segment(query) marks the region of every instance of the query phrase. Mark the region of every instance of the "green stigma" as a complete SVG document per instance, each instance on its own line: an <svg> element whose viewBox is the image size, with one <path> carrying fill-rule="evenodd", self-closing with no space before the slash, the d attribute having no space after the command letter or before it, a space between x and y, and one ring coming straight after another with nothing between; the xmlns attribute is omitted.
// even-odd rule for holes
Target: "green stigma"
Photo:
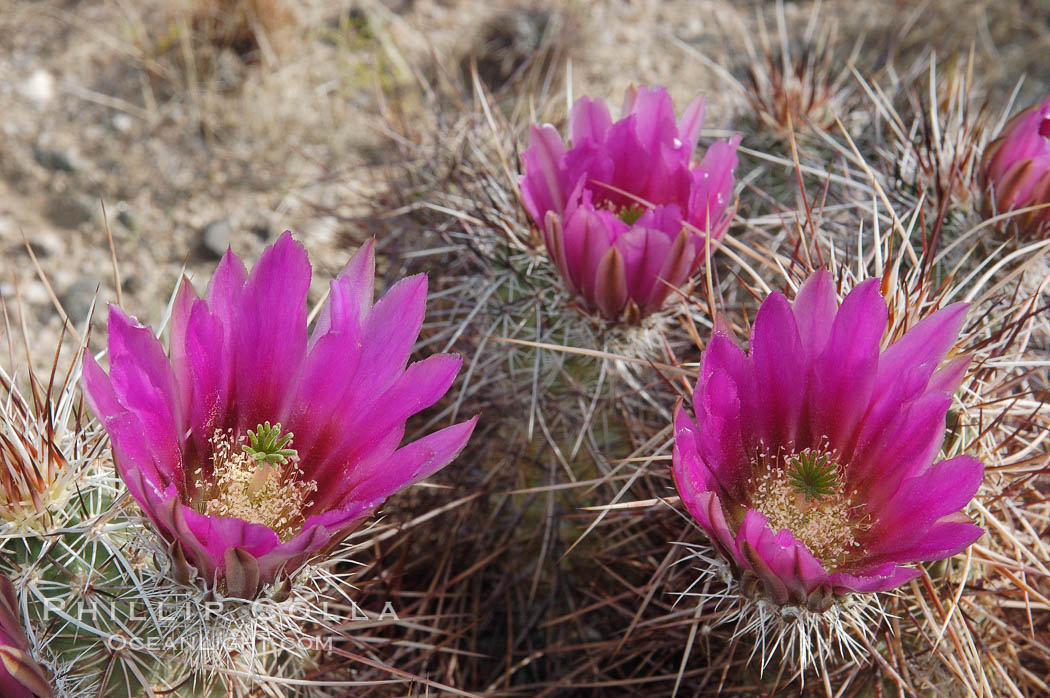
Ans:
<svg viewBox="0 0 1050 698"><path fill-rule="evenodd" d="M788 458L786 470L790 484L797 494L803 494L807 500L820 500L835 493L838 488L838 466L827 453L820 453L807 449Z"/></svg>
<svg viewBox="0 0 1050 698"><path fill-rule="evenodd" d="M297 457L297 450L285 447L291 442L294 435L290 432L282 436L281 432L282 426L278 423L272 426L268 421L261 425L258 425L256 431L247 431L249 443L242 445L242 450L260 464L285 464L292 458Z"/></svg>
<svg viewBox="0 0 1050 698"><path fill-rule="evenodd" d="M643 214L645 212L645 208L637 204L632 205L621 209L618 215L620 219L629 225L633 225Z"/></svg>

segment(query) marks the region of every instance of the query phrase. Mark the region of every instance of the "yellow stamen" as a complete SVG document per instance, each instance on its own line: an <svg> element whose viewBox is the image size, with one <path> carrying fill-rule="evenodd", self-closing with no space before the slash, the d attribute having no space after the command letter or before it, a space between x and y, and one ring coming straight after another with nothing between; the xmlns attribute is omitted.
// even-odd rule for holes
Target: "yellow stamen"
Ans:
<svg viewBox="0 0 1050 698"><path fill-rule="evenodd" d="M201 469L196 470L197 511L212 516L234 517L267 526L276 532L283 543L299 532L304 521L303 511L312 504L307 499L317 488L316 482L303 480L298 458L293 456L284 464L261 463L240 447L245 437L234 439L232 432L216 431L211 439L213 468L210 478L205 478Z"/></svg>
<svg viewBox="0 0 1050 698"><path fill-rule="evenodd" d="M854 492L846 492L842 476L835 478L829 496L815 498L800 490L781 462L780 466L769 464L759 469L750 482L751 507L768 517L770 528L775 533L786 528L813 553L829 571L844 565L859 548L858 535L868 527L866 518L857 514L858 507L852 503Z"/></svg>
<svg viewBox="0 0 1050 698"><path fill-rule="evenodd" d="M279 476L275 468L265 463L260 463L258 468L245 489L246 494L252 499L261 493L272 476Z"/></svg>

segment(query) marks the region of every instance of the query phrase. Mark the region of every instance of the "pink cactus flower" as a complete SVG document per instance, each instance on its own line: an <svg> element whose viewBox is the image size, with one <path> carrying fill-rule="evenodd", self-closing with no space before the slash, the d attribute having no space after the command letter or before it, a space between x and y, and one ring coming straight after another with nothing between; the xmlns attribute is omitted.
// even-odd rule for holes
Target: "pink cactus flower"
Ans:
<svg viewBox="0 0 1050 698"><path fill-rule="evenodd" d="M83 393L110 436L116 467L134 498L168 544L176 574L189 579L194 575L228 596L252 598L266 585L284 581L304 563L346 535L395 491L426 477L448 464L466 444L477 419L448 427L399 448L407 418L439 400L449 388L462 362L458 357L438 354L406 366L423 319L428 280L421 274L398 282L373 306L374 262L372 242L360 249L330 286L330 295L309 336L306 305L311 269L305 250L286 232L261 258L249 275L240 257L228 251L201 299L185 281L173 309L169 359L153 332L111 305L109 316L109 376L89 354L84 361Z"/></svg>
<svg viewBox="0 0 1050 698"><path fill-rule="evenodd" d="M524 174L519 181L525 208L543 232L547 250L569 290L580 298L586 309L612 321L634 321L661 308L669 294L698 270L706 255L706 236L717 239L728 227L739 136L711 145L698 167L693 167L693 158L704 115L703 98L694 99L676 124L673 102L662 86L628 90L622 118L614 124L605 101L583 97L576 102L570 113L571 145L568 150L552 125L532 126L530 146L523 155Z"/></svg>
<svg viewBox="0 0 1050 698"><path fill-rule="evenodd" d="M944 436L946 412L968 366L968 355L945 360L965 319L966 304L950 305L923 319L892 344L882 348L888 312L876 278L859 284L838 304L831 274L820 270L802 286L793 304L778 292L766 297L754 320L748 355L723 331L717 329L706 348L693 398L695 421L680 404L676 410L673 475L684 505L730 565L742 587L778 604L800 606L816 612L827 610L838 596L887 590L921 574L909 562L943 559L962 551L983 533L962 511L982 482L983 464L966 454L935 463Z"/></svg>
<svg viewBox="0 0 1050 698"><path fill-rule="evenodd" d="M0 661L0 694L5 698L51 698L53 694L45 670L33 659L25 631L20 622L17 612L18 604L14 588L10 580L4 576L0 576Z"/></svg>
<svg viewBox="0 0 1050 698"><path fill-rule="evenodd" d="M1005 126L997 139L991 142L985 149L980 170L980 184L986 192L985 207L987 214L1004 213L1042 204L1050 204L1050 96L1040 104L1031 106L1013 117ZM1025 236L1040 235L1050 228L1050 206L1011 217L1009 226Z"/></svg>

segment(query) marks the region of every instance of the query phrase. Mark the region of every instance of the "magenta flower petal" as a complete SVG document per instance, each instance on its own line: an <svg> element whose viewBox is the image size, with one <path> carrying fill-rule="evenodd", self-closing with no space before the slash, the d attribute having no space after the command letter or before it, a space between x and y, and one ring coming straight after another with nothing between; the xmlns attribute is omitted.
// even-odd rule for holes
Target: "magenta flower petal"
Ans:
<svg viewBox="0 0 1050 698"><path fill-rule="evenodd" d="M660 155L647 150L641 139L637 115L628 114L610 128L604 144L591 146L598 152L586 158L585 162L593 167L592 163L604 164L607 158L612 170L597 167L595 172L588 170L582 171L582 163L573 163L574 151L570 151L565 158L574 165L573 172L577 172L594 195L595 201L602 202L620 218L624 217L621 211L630 211L631 207L639 205L639 198L650 204L665 203L650 198L654 178L664 171L658 164L653 162ZM654 164L651 168L637 166L641 161Z"/></svg>
<svg viewBox="0 0 1050 698"><path fill-rule="evenodd" d="M300 533L287 542L275 546L268 552L254 557L260 582L268 578L279 578L299 568L320 551L337 543L356 528L359 523L370 515L371 511L358 508L351 512L344 511L336 512L340 516L333 516L324 522L313 522L308 519ZM225 561L229 563L229 550Z"/></svg>
<svg viewBox="0 0 1050 698"><path fill-rule="evenodd" d="M826 346L820 357L814 362L810 398L811 429L827 439L829 448L843 452L851 442L859 423L863 417L874 387L879 357L880 341L886 325L887 313L886 305L879 292L879 279L871 279L854 288L845 298L834 319Z"/></svg>
<svg viewBox="0 0 1050 698"><path fill-rule="evenodd" d="M180 503L179 507L187 528L218 564L220 571L225 567L225 558L228 550L235 547L245 551L254 557L259 557L268 553L281 544L277 534L267 526L242 520L238 518L202 515L193 509Z"/></svg>
<svg viewBox="0 0 1050 698"><path fill-rule="evenodd" d="M600 311L607 317L618 317L627 305L628 297L625 263L623 256L616 247L611 247L600 261L596 273L594 293L596 302Z"/></svg>
<svg viewBox="0 0 1050 698"><path fill-rule="evenodd" d="M940 560L963 551L983 535L984 531L964 516L950 515L941 518L929 528L922 537L909 546L896 548L885 554L899 560L914 561Z"/></svg>
<svg viewBox="0 0 1050 698"><path fill-rule="evenodd" d="M695 241L693 241L684 229L673 241L662 266L648 295L643 302L649 306L662 306L666 298L675 292L675 289L685 283L693 271L690 266L690 260L694 258L698 252Z"/></svg>
<svg viewBox="0 0 1050 698"><path fill-rule="evenodd" d="M530 145L523 155L524 173L519 180L524 207L541 230L549 255L571 294L578 296L583 306L611 321L634 321L660 309L672 291L698 270L706 254L706 237L719 238L729 225L738 137L711 146L698 168L692 161L704 114L704 101L697 96L676 123L673 102L664 87L642 87L628 91L621 119L614 122L604 101L587 97L579 99L572 108L569 121L571 144L568 148L550 125L532 127Z"/></svg>
<svg viewBox="0 0 1050 698"><path fill-rule="evenodd" d="M323 453L326 447L319 440L329 443L337 441L344 409L343 404L358 374L362 351L364 332L363 323L371 309L374 290L374 241L368 241L354 255L338 278L330 282L329 296L320 312L308 345L308 352L297 394L288 417L301 455L310 463L315 463L311 457L316 446ZM329 368L336 363L342 364L344 370L334 374Z"/></svg>
<svg viewBox="0 0 1050 698"><path fill-rule="evenodd" d="M733 533L728 524L718 496L713 490L716 485L713 475L701 459L695 447L695 431L686 424L690 421L687 417L678 418L678 414L683 414L680 407L676 414L676 432L674 448L675 463L682 463L680 467L674 468L673 474L677 489L686 508L717 545L724 551L736 551Z"/></svg>
<svg viewBox="0 0 1050 698"><path fill-rule="evenodd" d="M435 355L411 365L397 378L392 386L369 403L353 406L342 415L333 415L332 419L342 437L331 453L339 454L339 458L319 458L304 466L304 476L321 482L334 474L333 470L345 470L348 463L369 461L374 452L390 442L389 436L396 432L395 444L400 441L405 422L408 418L438 401L449 389L462 363L459 356Z"/></svg>
<svg viewBox="0 0 1050 698"><path fill-rule="evenodd" d="M362 247L330 287L330 295L309 337L305 302L312 272L304 250L287 232L264 253L250 275L237 255L226 253L202 300L185 283L174 306L170 360L151 331L111 308L109 347L110 371L108 377L89 354L84 361L83 386L87 401L110 435L117 469L136 501L170 547L175 572L188 580L191 573L223 593L251 598L345 536L391 494L447 465L467 441L476 420L449 427L400 448L407 418L439 400L449 388L460 366L460 358L438 354L406 367L423 319L427 288L423 275L402 280L373 306L374 254L371 242Z"/></svg>
<svg viewBox="0 0 1050 698"><path fill-rule="evenodd" d="M247 278L247 270L242 260L229 249L220 262L207 288L205 296L208 308L215 314L228 332L232 332L240 313L241 299Z"/></svg>
<svg viewBox="0 0 1050 698"><path fill-rule="evenodd" d="M215 359L231 355L226 331L221 321L212 312L206 302L198 298L189 282L183 280L172 315L171 344L171 363L179 393L179 402L184 406L186 427L194 434L193 446L199 453L208 449L206 435L226 426L218 421L226 413L232 389L231 376L221 368L226 361Z"/></svg>
<svg viewBox="0 0 1050 698"><path fill-rule="evenodd" d="M307 346L306 297L309 288L311 272L305 249L286 232L264 252L245 285L234 338L234 393L240 406L236 427L239 432L250 429L267 419L281 421L293 393L291 389L299 374Z"/></svg>
<svg viewBox="0 0 1050 698"><path fill-rule="evenodd" d="M748 420L750 424L755 425L755 377L752 361L730 337L721 326L716 324L715 330L702 357L701 378L706 383L716 371L724 371L732 381L741 404L741 418ZM745 433L757 430L753 427L744 431L745 446L751 447L757 438ZM696 396L703 395L703 391L694 391L694 412L699 415L704 410L696 400Z"/></svg>
<svg viewBox="0 0 1050 698"><path fill-rule="evenodd" d="M676 438L675 447L679 453L678 457L688 461L688 468L682 472L688 473L685 489L690 493L703 492L725 493L730 483L724 482L719 478L719 474L704 461L699 449L697 425L680 408L675 411L674 421ZM687 498L686 494L682 493L683 499Z"/></svg>
<svg viewBox="0 0 1050 698"><path fill-rule="evenodd" d="M825 581L827 574L820 562L813 557L804 544L797 540L789 529L782 529L774 535L765 516L754 510L749 510L745 517L745 522L741 529L740 535L747 531L751 532L750 540L759 554L778 578L784 582L789 591L801 604L820 583ZM748 521L755 521L750 527Z"/></svg>
<svg viewBox="0 0 1050 698"><path fill-rule="evenodd" d="M373 306L374 294L375 261L374 252L375 240L370 239L352 256L335 282L343 292L346 306L347 322L355 321L359 324ZM331 316L335 313L330 301L322 312Z"/></svg>
<svg viewBox="0 0 1050 698"><path fill-rule="evenodd" d="M717 371L710 375L703 388L702 401L702 411L697 413L697 437L696 446L698 453L711 470L719 484L719 491L733 499L744 495L750 472L748 465L748 450L743 440L745 426L743 422L742 406L737 393L737 386L725 372ZM689 420L681 410L675 424L682 419Z"/></svg>
<svg viewBox="0 0 1050 698"><path fill-rule="evenodd" d="M607 105L601 100L597 100L587 97L581 97L572 107L569 118L572 143L582 143L588 140L599 143L603 141L608 130L612 124L611 116Z"/></svg>
<svg viewBox="0 0 1050 698"><path fill-rule="evenodd" d="M185 353L186 339L192 312L199 299L189 279L184 277L178 288L171 314L170 344L178 349L172 351L170 360L176 389L179 393L177 400L181 404L190 405L192 401L193 380L189 378L190 364ZM185 417L185 419L192 420L192 407ZM221 333L218 350L222 352Z"/></svg>
<svg viewBox="0 0 1050 698"><path fill-rule="evenodd" d="M531 132L532 144L523 157L525 168L534 176L520 178L523 200L526 208L536 221L542 221L548 211L560 212L564 209L567 184L565 177L562 161L565 154L565 149L560 136L551 125L533 126Z"/></svg>
<svg viewBox="0 0 1050 698"><path fill-rule="evenodd" d="M827 582L827 574L823 567L800 541L796 540L790 530L784 529L774 534L766 517L758 511L750 509L745 515L737 534L737 545L743 560L764 585L774 602L780 604L792 603L802 605L806 603L811 592Z"/></svg>
<svg viewBox="0 0 1050 698"><path fill-rule="evenodd" d="M889 346L879 360L879 382L880 388L901 373L904 368L914 365L928 367L931 374L951 348L963 325L968 307L968 303L956 303L939 310L921 320L900 339Z"/></svg>
<svg viewBox="0 0 1050 698"><path fill-rule="evenodd" d="M581 206L567 216L564 228L561 232L562 238L555 247L547 246L552 250L558 250L557 255L552 251L552 257L557 263L565 281L571 291L585 292L594 298L597 270L600 262L611 246L612 235L607 228L602 216L589 207ZM560 224L555 219L550 227L556 229Z"/></svg>
<svg viewBox="0 0 1050 698"><path fill-rule="evenodd" d="M50 698L53 694L46 671L33 659L29 641L18 615L19 606L14 586L6 576L0 575L0 660L0 694L5 698Z"/></svg>
<svg viewBox="0 0 1050 698"><path fill-rule="evenodd" d="M806 373L805 354L791 307L783 295L775 292L768 297L759 310L752 328L750 349L756 385L763 387L763 399L769 407L757 414L759 440L766 444L792 444L797 437L806 391Z"/></svg>
<svg viewBox="0 0 1050 698"><path fill-rule="evenodd" d="M331 333L360 332L363 321L371 308L374 295L374 240L369 240L358 250L344 268L338 278L330 282L329 295L318 316L308 347L308 353L319 340Z"/></svg>
<svg viewBox="0 0 1050 698"><path fill-rule="evenodd" d="M287 416L287 421L294 434L297 449L307 462L313 463L312 455L316 448L321 451L326 447L318 442L325 430L331 431L340 428L336 425L346 416L345 399L352 386L360 364L362 339L361 318L355 317L354 302L346 300L345 285L334 280L330 288L329 306L333 315L323 335L316 337L324 311L318 317L318 323L298 384L298 389ZM331 370L332 365L341 365L345 370L336 373Z"/></svg>
<svg viewBox="0 0 1050 698"><path fill-rule="evenodd" d="M968 363L964 355L944 362L962 325L965 306L949 306L918 323L887 348L881 351L888 313L876 280L860 283L839 306L830 274L818 272L803 284L793 304L778 293L768 295L754 319L748 356L718 326L705 350L693 399L695 421L680 406L675 412L672 474L683 503L747 589L756 584L770 601L824 612L838 595L883 591L899 585L919 574L907 563L945 558L967 548L982 532L961 511L973 497L983 478L983 464L965 455L935 464L944 436L945 416Z"/></svg>
<svg viewBox="0 0 1050 698"><path fill-rule="evenodd" d="M986 190L985 207L987 213L1003 213L1050 203L1050 135L1050 96L1040 104L1031 106L1016 115L1005 125L998 138L986 146L980 168L980 184ZM1050 225L1050 206L1010 218L1010 226L1022 233L1031 236L1044 235Z"/></svg>
<svg viewBox="0 0 1050 698"><path fill-rule="evenodd" d="M448 427L428 435L397 450L386 460L369 471L354 474L348 482L352 488L351 495L356 500L369 503L378 503L400 488L424 479L442 468L454 459L469 440L477 421L476 417L466 422Z"/></svg>
<svg viewBox="0 0 1050 698"><path fill-rule="evenodd" d="M109 378L90 354L85 354L82 383L84 394L90 408L109 433L114 453L120 453L122 457L117 461L119 469L122 463L148 473L152 480L165 487L180 477L180 460L163 460L164 453L155 451L157 440L149 438L139 416L127 409L120 401Z"/></svg>
<svg viewBox="0 0 1050 698"><path fill-rule="evenodd" d="M635 133L643 148L650 153L659 153L662 146L666 144L674 145L674 140L678 134L673 103L665 88L642 86L628 90L627 97L624 108L624 115L633 115L635 119Z"/></svg>
<svg viewBox="0 0 1050 698"><path fill-rule="evenodd" d="M918 323L898 341L890 345L880 357L872 401L864 418L864 425L855 442L862 450L874 438L883 432L906 404L923 392L938 392L950 395L956 391L968 364L968 357L959 357L948 362L942 369L938 367L960 330L965 316L966 305L960 303L941 309Z"/></svg>
<svg viewBox="0 0 1050 698"><path fill-rule="evenodd" d="M637 299L648 299L655 285L660 283L658 275L670 251L673 240L661 231L651 228L635 227L628 233L618 238L615 244L625 262L625 277L628 296Z"/></svg>
<svg viewBox="0 0 1050 698"><path fill-rule="evenodd" d="M964 380L970 361L971 356L963 355L950 360L942 367L937 370L930 379L926 390L942 392L950 395L956 392Z"/></svg>
<svg viewBox="0 0 1050 698"><path fill-rule="evenodd" d="M677 136L683 145L683 149L687 152L686 162L691 159L700 134L705 114L706 103L702 95L697 95L686 108L678 124L678 131Z"/></svg>
<svg viewBox="0 0 1050 698"><path fill-rule="evenodd" d="M882 508L867 535L873 541L869 548L873 553L878 554L893 547L899 548L920 540L937 521L946 516L953 515L970 501L980 485L983 475L983 464L969 456L960 456L931 466L928 471L905 480L898 490Z"/></svg>
<svg viewBox="0 0 1050 698"><path fill-rule="evenodd" d="M715 142L707 151L698 169L692 171L693 184L689 200L689 222L696 228L710 234L712 238L718 239L728 226L727 212L734 184L733 173L738 163L737 148L741 140L740 135L734 135L727 141Z"/></svg>
<svg viewBox="0 0 1050 698"><path fill-rule="evenodd" d="M870 510L877 509L886 498L893 493L902 480L913 475L931 462L936 455L943 440L946 413L952 398L942 393L933 392L925 394L905 404L896 417L877 439L868 442L855 452L848 478L850 488L861 489L865 492L865 507ZM886 464L893 464L892 470Z"/></svg>
<svg viewBox="0 0 1050 698"><path fill-rule="evenodd" d="M116 307L111 305L109 317L111 379L114 391L122 405L137 416L143 425L150 449L164 462L178 461L178 437L181 419L175 398L175 386L171 366L160 343L149 328L143 327Z"/></svg>
<svg viewBox="0 0 1050 698"><path fill-rule="evenodd" d="M921 575L921 570L897 565L890 563L868 573L856 575L845 573L836 573L829 576L829 583L836 593L843 594L851 592L860 593L873 593L893 589Z"/></svg>
<svg viewBox="0 0 1050 698"><path fill-rule="evenodd" d="M364 404L389 387L404 370L423 321L427 291L427 278L422 274L397 281L375 304L365 319L362 332L361 358L353 386L346 398L346 404L356 406Z"/></svg>
<svg viewBox="0 0 1050 698"><path fill-rule="evenodd" d="M801 340L811 362L823 353L829 339L838 306L833 277L827 270L821 269L815 273L800 287L792 306Z"/></svg>

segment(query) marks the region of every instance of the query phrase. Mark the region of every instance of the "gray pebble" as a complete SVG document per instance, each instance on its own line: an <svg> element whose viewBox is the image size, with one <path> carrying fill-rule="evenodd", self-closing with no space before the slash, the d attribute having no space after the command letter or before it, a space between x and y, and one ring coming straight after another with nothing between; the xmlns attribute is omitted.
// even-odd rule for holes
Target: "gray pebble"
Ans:
<svg viewBox="0 0 1050 698"><path fill-rule="evenodd" d="M136 220L126 208L123 208L118 211L117 218L118 222L131 232L136 232L138 229L138 224Z"/></svg>
<svg viewBox="0 0 1050 698"><path fill-rule="evenodd" d="M232 231L229 221L225 219L218 219L207 224L200 232L198 248L203 256L216 260L221 259L229 247Z"/></svg>
<svg viewBox="0 0 1050 698"><path fill-rule="evenodd" d="M81 277L72 283L59 297L62 306L71 322L81 327L91 309L99 284L95 278Z"/></svg>
<svg viewBox="0 0 1050 698"><path fill-rule="evenodd" d="M79 228L83 224L96 221L100 213L99 203L79 195L78 194L54 194L49 198L45 212L49 220L62 227L73 229Z"/></svg>
<svg viewBox="0 0 1050 698"><path fill-rule="evenodd" d="M52 171L59 171L73 173L79 169L79 164L74 156L69 152L62 150L38 146L34 146L33 151L34 158L38 164Z"/></svg>

